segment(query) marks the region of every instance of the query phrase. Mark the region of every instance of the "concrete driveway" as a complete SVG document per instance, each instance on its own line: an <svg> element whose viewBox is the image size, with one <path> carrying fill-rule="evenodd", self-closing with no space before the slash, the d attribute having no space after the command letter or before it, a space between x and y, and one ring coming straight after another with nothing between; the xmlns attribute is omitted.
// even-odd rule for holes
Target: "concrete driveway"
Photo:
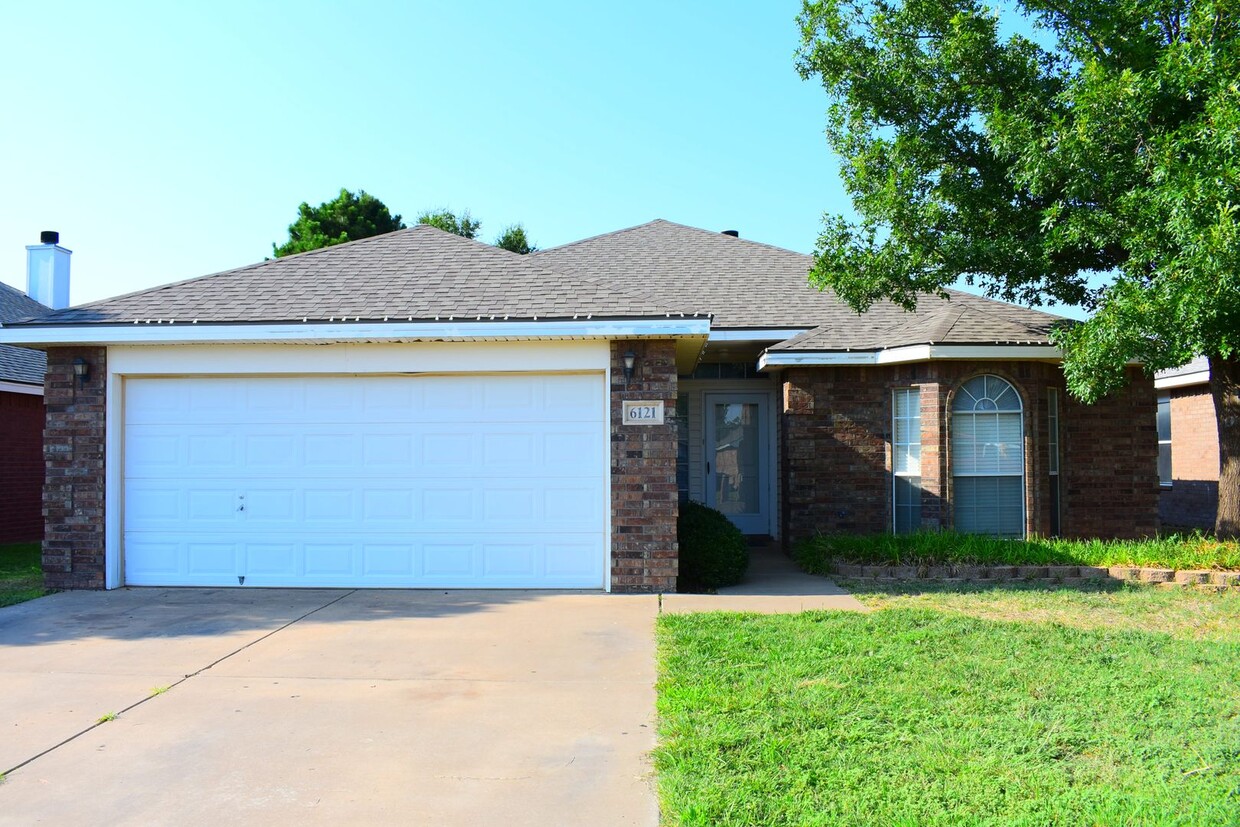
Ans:
<svg viewBox="0 0 1240 827"><path fill-rule="evenodd" d="M0 824L198 824L375 823L481 825L657 824L647 753L654 745L654 628L658 598L575 593L300 590L133 589L110 592L62 593L0 611L0 772L13 768L0 786Z"/></svg>

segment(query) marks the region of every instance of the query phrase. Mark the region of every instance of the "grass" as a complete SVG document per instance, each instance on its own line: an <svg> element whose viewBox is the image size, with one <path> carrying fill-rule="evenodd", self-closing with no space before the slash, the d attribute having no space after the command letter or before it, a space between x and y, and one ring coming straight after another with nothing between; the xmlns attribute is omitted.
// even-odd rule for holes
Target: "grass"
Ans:
<svg viewBox="0 0 1240 827"><path fill-rule="evenodd" d="M1240 569L1240 542L1216 540L1200 534L1136 540L1087 540L1045 539L1009 540L947 532L926 532L906 535L821 535L796 545L794 556L802 567L813 573L826 574L831 563L900 565L904 566L961 565L1043 565L1142 566L1181 570L1220 569Z"/></svg>
<svg viewBox="0 0 1240 827"><path fill-rule="evenodd" d="M12 605L40 597L48 593L43 584L43 575L41 565L41 547L39 543L20 543L14 544L0 545L0 607Z"/></svg>
<svg viewBox="0 0 1240 827"><path fill-rule="evenodd" d="M1118 584L1077 591L1020 585L1002 588L901 585L857 594L874 612L761 616L726 614L664 615L659 620L659 733L655 759L665 824L686 825L1236 825L1240 806L1240 595L1169 592Z"/></svg>

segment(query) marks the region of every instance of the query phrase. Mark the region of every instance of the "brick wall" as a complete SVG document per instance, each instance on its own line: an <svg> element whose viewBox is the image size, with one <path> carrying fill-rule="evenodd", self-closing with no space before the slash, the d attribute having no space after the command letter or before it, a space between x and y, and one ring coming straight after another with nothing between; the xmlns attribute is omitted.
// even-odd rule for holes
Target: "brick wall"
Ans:
<svg viewBox="0 0 1240 827"><path fill-rule="evenodd" d="M46 476L43 497L45 536L43 547L43 564L46 587L60 589L102 589L105 584L104 540L106 348L49 348L44 400L47 414L44 441ZM80 355L90 364L90 377L83 388L73 373L73 360Z"/></svg>
<svg viewBox="0 0 1240 827"><path fill-rule="evenodd" d="M1084 405L1068 397L1063 407L1064 503L1063 533L1067 536L1131 538L1155 535L1158 530L1158 501L1156 395L1152 378L1146 377L1139 368L1129 368L1130 384L1094 405Z"/></svg>
<svg viewBox="0 0 1240 827"><path fill-rule="evenodd" d="M946 361L886 367L833 367L788 369L783 375L781 451L784 537L792 542L820 531L875 533L891 530L891 398L894 388L920 388L922 429L922 526L927 529L948 528L953 524L950 443L950 408L956 387L981 372L999 375L1013 384L1022 396L1025 432L1026 530L1029 534L1051 535L1052 499L1049 473L1048 390L1056 389L1060 399L1061 533L1068 536L1143 536L1157 531L1156 439L1153 434L1155 406L1151 381L1134 372L1132 386L1093 407L1070 401L1059 366L1040 362L995 363Z"/></svg>
<svg viewBox="0 0 1240 827"><path fill-rule="evenodd" d="M1208 384L1171 389L1172 453L1172 487L1162 489L1159 506L1160 518L1165 528L1197 528L1212 530L1215 524L1218 497L1219 447L1214 402Z"/></svg>
<svg viewBox="0 0 1240 827"><path fill-rule="evenodd" d="M618 592L674 592L678 563L676 524L679 506L676 473L677 452L675 412L677 381L674 342L662 340L614 341L611 345L611 404L612 590ZM663 425L625 425L620 421L623 400L663 400L666 418ZM625 386L622 356L629 350L638 356L634 379Z"/></svg>
<svg viewBox="0 0 1240 827"><path fill-rule="evenodd" d="M888 477L890 418L890 369L868 367L791 368L784 373L782 391L782 424L780 442L783 495L781 505L782 536L792 542L819 532L880 532L890 525L890 482Z"/></svg>
<svg viewBox="0 0 1240 827"><path fill-rule="evenodd" d="M0 492L0 544L37 541L43 539L42 493L44 481L43 447L44 408L42 395L0 392Z"/></svg>

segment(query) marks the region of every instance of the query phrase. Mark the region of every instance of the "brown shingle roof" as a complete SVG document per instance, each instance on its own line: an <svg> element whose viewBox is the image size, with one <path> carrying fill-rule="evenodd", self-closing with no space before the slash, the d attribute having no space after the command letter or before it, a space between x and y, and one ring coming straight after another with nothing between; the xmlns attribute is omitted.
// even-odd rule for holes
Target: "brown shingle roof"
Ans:
<svg viewBox="0 0 1240 827"><path fill-rule="evenodd" d="M533 257L545 265L572 274L598 276L617 288L640 288L658 302L707 307L713 315L712 328L814 328L779 347L789 350L811 342L809 349L871 349L932 341L973 342L1047 342L1046 331L1059 317L949 289L951 300L923 297L917 311L911 314L888 302L879 302L863 315L856 314L830 290L822 291L807 282L813 257L776 247L657 219L649 223L535 253Z"/></svg>
<svg viewBox="0 0 1240 827"><path fill-rule="evenodd" d="M52 313L39 319L37 324L123 323L151 319L214 323L351 320L476 318L571 318L575 316L634 317L703 312L705 307L664 306L635 290L615 287L600 279L557 273L541 262L420 224L413 228L171 284Z"/></svg>
<svg viewBox="0 0 1240 827"><path fill-rule="evenodd" d="M46 367L46 354L40 351L7 345L0 345L0 380L28 384L42 384ZM0 325L15 322L22 319L38 316L48 312L48 308L20 291L6 284L0 283Z"/></svg>

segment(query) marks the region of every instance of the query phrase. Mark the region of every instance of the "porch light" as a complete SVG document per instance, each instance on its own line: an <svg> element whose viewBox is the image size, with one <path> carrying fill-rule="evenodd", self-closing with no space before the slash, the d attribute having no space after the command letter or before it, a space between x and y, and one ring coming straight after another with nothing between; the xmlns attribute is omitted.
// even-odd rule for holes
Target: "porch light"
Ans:
<svg viewBox="0 0 1240 827"><path fill-rule="evenodd" d="M90 375L90 364L82 357L76 357L73 361L73 371L79 380L80 388L84 386Z"/></svg>
<svg viewBox="0 0 1240 827"><path fill-rule="evenodd" d="M631 380L635 369L637 358L636 354L630 350L625 353L623 357L623 370L626 387Z"/></svg>

